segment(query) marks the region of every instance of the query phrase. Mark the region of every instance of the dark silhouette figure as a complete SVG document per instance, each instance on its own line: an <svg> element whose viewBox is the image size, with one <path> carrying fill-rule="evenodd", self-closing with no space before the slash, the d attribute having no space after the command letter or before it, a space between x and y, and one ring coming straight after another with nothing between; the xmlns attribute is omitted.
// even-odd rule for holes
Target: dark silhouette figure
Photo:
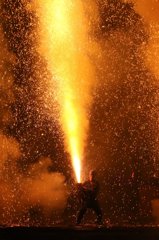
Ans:
<svg viewBox="0 0 159 240"><path fill-rule="evenodd" d="M96 172L94 171L90 171L89 176L89 180L83 183L84 184L79 184L79 192L81 200L81 207L79 212L77 216L77 224L80 224L84 215L86 212L88 208L93 209L97 216L97 223L100 224L102 223L102 213L97 197L99 190L99 184L97 180L96 179Z"/></svg>

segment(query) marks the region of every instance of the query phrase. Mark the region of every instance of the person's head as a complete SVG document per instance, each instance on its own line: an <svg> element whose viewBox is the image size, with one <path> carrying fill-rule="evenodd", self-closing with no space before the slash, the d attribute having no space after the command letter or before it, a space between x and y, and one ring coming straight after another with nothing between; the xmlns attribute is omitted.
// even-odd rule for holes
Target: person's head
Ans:
<svg viewBox="0 0 159 240"><path fill-rule="evenodd" d="M90 181L94 181L96 178L96 171L95 170L91 170L89 173L89 179Z"/></svg>

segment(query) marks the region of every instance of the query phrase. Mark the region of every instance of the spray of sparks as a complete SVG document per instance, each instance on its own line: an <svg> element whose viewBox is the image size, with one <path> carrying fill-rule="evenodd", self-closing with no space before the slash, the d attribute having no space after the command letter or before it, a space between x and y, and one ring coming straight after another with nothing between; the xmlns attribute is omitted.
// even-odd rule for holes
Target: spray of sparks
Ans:
<svg viewBox="0 0 159 240"><path fill-rule="evenodd" d="M72 1L72 0L41 0L37 3L39 7L40 35L41 35L40 52L45 58L48 64L49 69L52 74L52 82L56 81L58 90L56 94L56 97L58 101L60 114L60 122L64 135L66 147L67 150L70 154L77 182L81 182L81 166L88 129L88 115L91 99L90 95L93 83L93 73L91 64L88 55L90 40L88 34L88 20L85 16L84 7L81 0Z"/></svg>

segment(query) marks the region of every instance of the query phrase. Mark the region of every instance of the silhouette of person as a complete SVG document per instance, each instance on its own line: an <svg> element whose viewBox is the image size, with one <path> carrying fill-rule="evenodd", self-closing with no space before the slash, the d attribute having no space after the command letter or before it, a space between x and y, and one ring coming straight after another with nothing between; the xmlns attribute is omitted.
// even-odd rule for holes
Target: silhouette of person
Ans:
<svg viewBox="0 0 159 240"><path fill-rule="evenodd" d="M98 224L102 224L102 212L98 201L97 196L99 192L99 184L97 180L96 179L96 172L93 170L91 170L89 174L89 180L83 183L84 184L79 184L79 189L81 201L81 207L77 215L77 224L80 224L84 215L86 212L88 208L94 210L97 216L97 222Z"/></svg>

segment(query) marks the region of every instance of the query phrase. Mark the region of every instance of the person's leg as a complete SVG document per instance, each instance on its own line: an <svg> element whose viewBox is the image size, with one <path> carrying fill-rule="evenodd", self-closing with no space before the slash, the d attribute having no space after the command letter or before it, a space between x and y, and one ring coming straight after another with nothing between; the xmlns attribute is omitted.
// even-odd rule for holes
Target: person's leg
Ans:
<svg viewBox="0 0 159 240"><path fill-rule="evenodd" d="M102 223L102 212L99 204L98 201L96 201L93 203L93 207L92 207L95 212L97 216L97 223L100 224Z"/></svg>
<svg viewBox="0 0 159 240"><path fill-rule="evenodd" d="M77 224L80 224L85 213L87 209L88 208L84 205L85 206L82 206L77 216Z"/></svg>

